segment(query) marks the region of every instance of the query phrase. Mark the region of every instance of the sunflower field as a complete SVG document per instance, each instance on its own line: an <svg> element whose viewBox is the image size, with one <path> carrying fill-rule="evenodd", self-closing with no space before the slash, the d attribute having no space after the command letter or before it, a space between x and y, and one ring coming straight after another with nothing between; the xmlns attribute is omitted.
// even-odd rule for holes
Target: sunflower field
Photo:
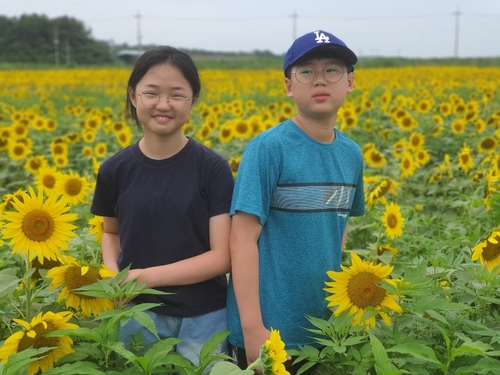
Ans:
<svg viewBox="0 0 500 375"><path fill-rule="evenodd" d="M319 374L500 374L500 68L465 66L422 66L414 67L356 69L354 89L339 112L337 127L361 146L365 167L366 215L350 219L342 271L325 274L326 301L332 312L330 320L308 317L315 328L310 332L319 345L289 351L305 369L314 366ZM126 85L130 70L124 68L94 69L0 71L0 374L142 374L165 373L200 374L210 371L215 375L240 373L223 356L212 355L217 344L228 334L224 331L206 343L197 367L173 351L177 339L162 340L142 350L128 351L118 341L118 326L133 316L155 333L155 327L143 311L152 306L126 307L126 300L140 293L156 293L131 283L122 283L126 269L116 276L102 265L101 254L102 219L88 212L100 162L139 139L141 135L125 111ZM226 157L236 177L244 146L256 135L295 115L294 103L285 96L284 76L280 70L230 70L202 69L202 93L183 132ZM280 350L280 361L263 351L268 367L265 374L283 373L284 353ZM271 342L281 343L273 330Z"/></svg>

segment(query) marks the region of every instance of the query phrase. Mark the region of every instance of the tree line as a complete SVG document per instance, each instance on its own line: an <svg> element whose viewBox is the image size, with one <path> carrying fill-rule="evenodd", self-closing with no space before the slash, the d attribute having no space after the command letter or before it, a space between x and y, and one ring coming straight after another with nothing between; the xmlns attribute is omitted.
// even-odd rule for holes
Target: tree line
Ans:
<svg viewBox="0 0 500 375"><path fill-rule="evenodd" d="M80 65L109 64L115 60L108 43L96 40L92 37L90 32L81 21L66 16L50 19L46 15L23 15L17 18L10 18L0 15L0 63L38 63L60 65Z"/></svg>

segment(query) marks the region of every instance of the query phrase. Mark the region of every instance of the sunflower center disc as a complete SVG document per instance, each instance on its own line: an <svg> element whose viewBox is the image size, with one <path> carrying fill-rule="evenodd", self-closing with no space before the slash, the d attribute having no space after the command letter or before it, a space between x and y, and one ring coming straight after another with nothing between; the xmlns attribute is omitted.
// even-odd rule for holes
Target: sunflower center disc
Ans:
<svg viewBox="0 0 500 375"><path fill-rule="evenodd" d="M486 246L483 250L482 255L486 261L492 261L497 258L500 254L500 236L496 236L495 239L498 243L494 244L488 241Z"/></svg>
<svg viewBox="0 0 500 375"><path fill-rule="evenodd" d="M27 213L23 220L22 225L22 229L26 237L34 241L44 241L49 238L52 234L54 230L54 223L53 219L51 215L45 211L41 209L36 209L28 213Z"/></svg>
<svg viewBox="0 0 500 375"><path fill-rule="evenodd" d="M380 279L372 273L366 272L361 272L361 273L354 275L349 282L348 287L348 295L353 304L360 308L364 308L368 306L376 307L380 305L386 296L386 290L379 286Z"/></svg>

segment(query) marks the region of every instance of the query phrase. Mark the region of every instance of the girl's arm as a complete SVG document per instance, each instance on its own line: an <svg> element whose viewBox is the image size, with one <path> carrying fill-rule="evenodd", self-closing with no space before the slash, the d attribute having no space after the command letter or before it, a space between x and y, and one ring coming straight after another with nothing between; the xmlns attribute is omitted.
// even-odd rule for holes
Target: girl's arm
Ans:
<svg viewBox="0 0 500 375"><path fill-rule="evenodd" d="M106 267L110 270L118 273L119 269L117 261L121 253L121 249L120 244L118 233L118 221L116 217L103 217L103 227L104 231L102 239L102 251L103 261Z"/></svg>
<svg viewBox="0 0 500 375"><path fill-rule="evenodd" d="M145 287L150 288L179 285L188 285L204 281L229 272L230 268L229 236L231 223L231 219L228 213L224 213L210 218L209 223L210 250L200 255L173 263L165 265L150 267L143 269L134 269L129 271L126 281L137 277L137 284L145 282Z"/></svg>

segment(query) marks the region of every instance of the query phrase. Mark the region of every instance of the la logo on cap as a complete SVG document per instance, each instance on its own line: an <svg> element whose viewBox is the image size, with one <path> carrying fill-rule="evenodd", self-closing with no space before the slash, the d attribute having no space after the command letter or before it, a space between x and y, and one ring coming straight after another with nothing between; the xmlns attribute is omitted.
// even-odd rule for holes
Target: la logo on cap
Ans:
<svg viewBox="0 0 500 375"><path fill-rule="evenodd" d="M314 32L314 33L316 36L315 41L316 39L316 43L330 43L329 36L326 36L323 32L317 31Z"/></svg>

